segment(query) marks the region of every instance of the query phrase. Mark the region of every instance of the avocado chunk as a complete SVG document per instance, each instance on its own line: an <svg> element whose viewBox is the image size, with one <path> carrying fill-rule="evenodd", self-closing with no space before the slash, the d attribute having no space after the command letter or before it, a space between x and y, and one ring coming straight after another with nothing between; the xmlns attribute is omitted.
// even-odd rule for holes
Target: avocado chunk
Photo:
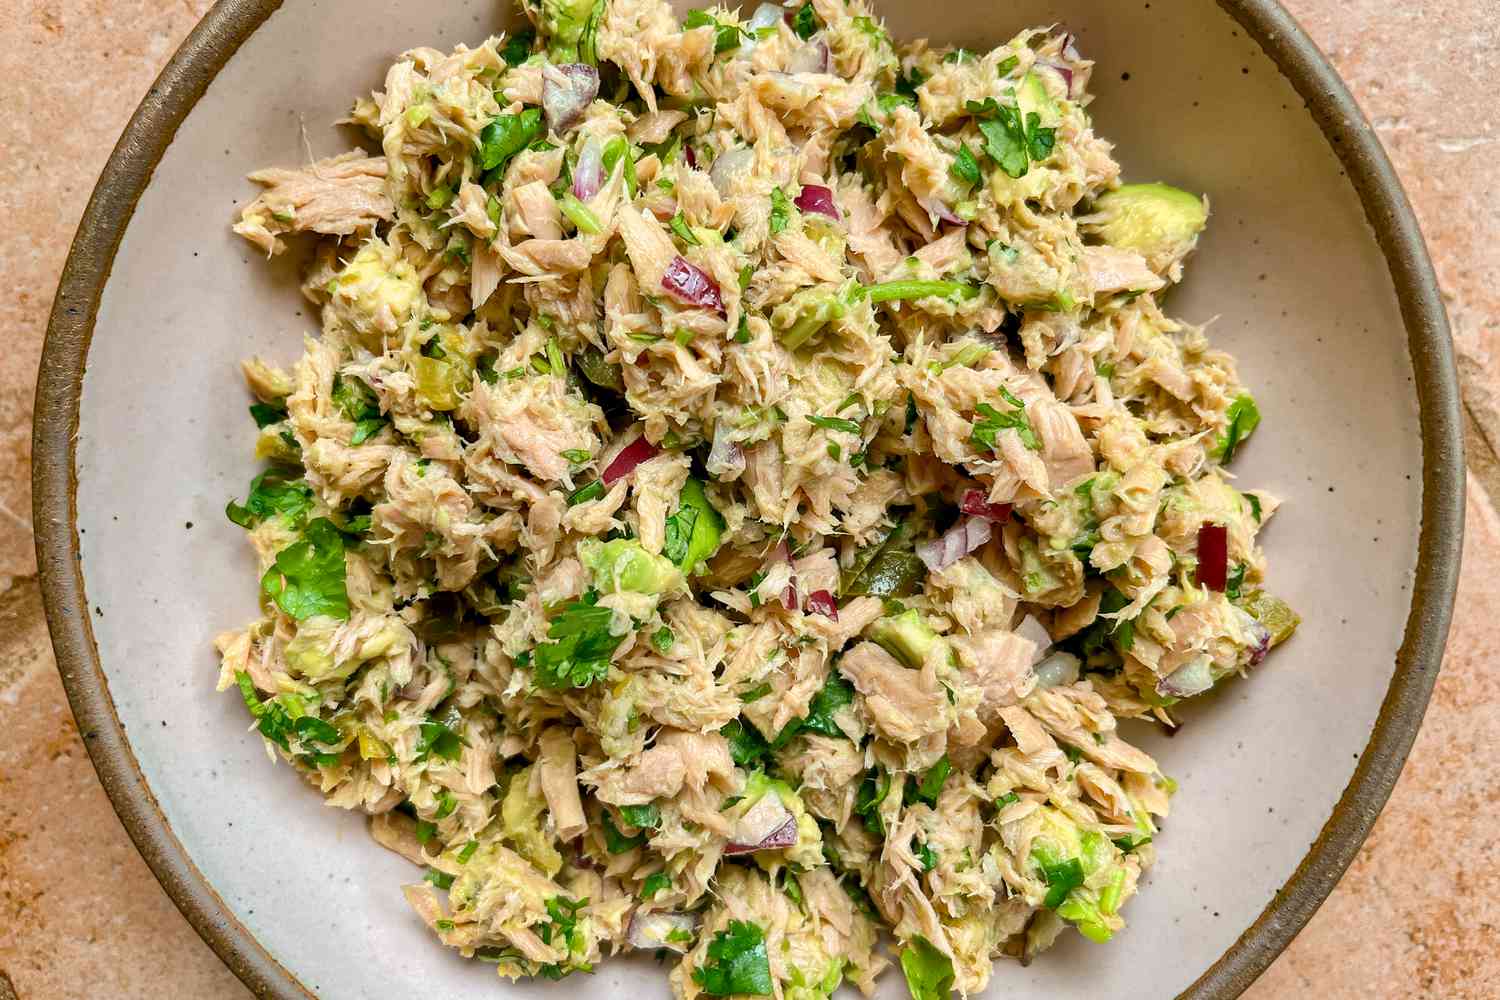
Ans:
<svg viewBox="0 0 1500 1000"><path fill-rule="evenodd" d="M924 622L916 610L908 609L896 615L882 617L870 625L866 631L866 636L912 668L921 668L935 648L948 649L948 642Z"/></svg>
<svg viewBox="0 0 1500 1000"><path fill-rule="evenodd" d="M540 0L540 28L547 41L547 52L550 60L555 63L572 63L580 61L580 44L584 39L585 33L595 19L593 15L596 0Z"/></svg>
<svg viewBox="0 0 1500 1000"><path fill-rule="evenodd" d="M578 545L578 558L591 573L594 587L603 594L626 592L645 594L662 594L681 587L684 578L676 565L667 559L649 552L637 541L629 539L617 539L605 542L594 539L586 539Z"/></svg>
<svg viewBox="0 0 1500 1000"><path fill-rule="evenodd" d="M1124 899L1127 876L1120 848L1099 832L1082 830L1062 812L1050 806L1043 806L1038 810L1043 825L1032 843L1030 859L1034 874L1047 884L1047 892L1042 904L1076 927L1089 941L1106 942L1124 923L1116 914Z"/></svg>
<svg viewBox="0 0 1500 1000"><path fill-rule="evenodd" d="M1060 122L1060 113L1058 107L1035 70L1029 70L1016 89L1017 106L1021 113L1023 122L1028 120L1030 113L1038 114L1040 125L1044 127L1054 127Z"/></svg>
<svg viewBox="0 0 1500 1000"><path fill-rule="evenodd" d="M1246 595L1242 603L1242 608L1270 632L1269 646L1273 647L1290 638L1300 624L1300 616L1284 601L1261 590L1255 590Z"/></svg>
<svg viewBox="0 0 1500 1000"><path fill-rule="evenodd" d="M797 292L772 311L771 324L783 346L790 350L795 350L805 344L823 329L828 323L841 318L847 313L847 306L838 296L820 288L811 288Z"/></svg>
<svg viewBox="0 0 1500 1000"><path fill-rule="evenodd" d="M1198 236L1206 226L1208 211L1203 199L1189 192L1161 183L1126 184L1099 197L1095 202L1093 214L1081 220L1086 231L1096 235L1109 245L1137 251L1154 271L1175 280L1180 277L1180 263L1195 246Z"/></svg>
<svg viewBox="0 0 1500 1000"><path fill-rule="evenodd" d="M723 518L706 498L703 483L689 477L681 490L678 510L666 520L663 555L688 575L695 575L706 561L713 556L718 549L724 524Z"/></svg>

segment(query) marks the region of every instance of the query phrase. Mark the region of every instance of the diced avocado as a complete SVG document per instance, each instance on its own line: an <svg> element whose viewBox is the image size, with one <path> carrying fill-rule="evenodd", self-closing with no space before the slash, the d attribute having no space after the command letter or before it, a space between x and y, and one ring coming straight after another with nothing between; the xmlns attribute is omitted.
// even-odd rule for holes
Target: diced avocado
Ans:
<svg viewBox="0 0 1500 1000"><path fill-rule="evenodd" d="M1031 112L1039 115L1039 124L1044 127L1055 127L1060 119L1059 109L1035 70L1027 72L1016 90L1017 107L1021 111L1024 121Z"/></svg>
<svg viewBox="0 0 1500 1000"><path fill-rule="evenodd" d="M546 799L540 791L531 792L533 765L522 769L512 775L500 809L501 835L517 852L535 865L549 876L555 876L562 868L562 858L554 845L553 838L545 829Z"/></svg>
<svg viewBox="0 0 1500 1000"><path fill-rule="evenodd" d="M421 349L420 355L412 359L411 368L417 387L418 400L434 411L450 411L456 409L472 386L474 375L472 347L458 327L445 325L430 337Z"/></svg>
<svg viewBox="0 0 1500 1000"><path fill-rule="evenodd" d="M697 573L704 562L717 553L724 524L723 518L707 499L703 484L690 477L681 489L678 511L667 519L663 555L689 575Z"/></svg>
<svg viewBox="0 0 1500 1000"><path fill-rule="evenodd" d="M1161 183L1126 184L1099 197L1086 227L1110 245L1138 251L1153 269L1159 273L1168 273L1192 250L1207 221L1207 208L1202 198L1189 192Z"/></svg>
<svg viewBox="0 0 1500 1000"><path fill-rule="evenodd" d="M920 668L935 648L948 649L948 642L926 624L915 609L908 609L896 615L882 617L868 627L865 635L912 668Z"/></svg>
<svg viewBox="0 0 1500 1000"><path fill-rule="evenodd" d="M297 465L301 463L300 449L287 421L280 421L260 429L257 437L254 452L256 458L265 461Z"/></svg>
<svg viewBox="0 0 1500 1000"><path fill-rule="evenodd" d="M796 293L773 310L770 320L778 338L788 350L794 350L802 346L829 323L844 316L848 307L838 296L820 288L809 288Z"/></svg>
<svg viewBox="0 0 1500 1000"><path fill-rule="evenodd" d="M1081 830L1062 812L1050 806L1044 806L1038 811L1043 825L1032 843L1030 859L1036 876L1046 882L1048 888L1043 905L1077 927L1084 936L1095 942L1107 941L1123 923L1115 914L1124 898L1126 877L1120 850L1101 833Z"/></svg>
<svg viewBox="0 0 1500 1000"><path fill-rule="evenodd" d="M648 552L638 541L631 539L616 539L602 543L597 539L586 539L578 545L578 557L592 575L594 587L602 593L631 592L645 594L661 594L680 588L684 582L679 568L666 558Z"/></svg>
<svg viewBox="0 0 1500 1000"><path fill-rule="evenodd" d="M424 300L420 278L414 266L390 248L378 242L370 242L365 245L331 283L328 307L333 317L347 326L365 347L376 353L384 350L386 337L394 335Z"/></svg>
<svg viewBox="0 0 1500 1000"><path fill-rule="evenodd" d="M342 623L330 617L319 615L307 619L298 626L297 633L287 644L284 651L284 657L293 675L306 679L310 682L347 677L359 664L352 662L346 663L342 672L338 670L331 649L333 635Z"/></svg>
<svg viewBox="0 0 1500 1000"><path fill-rule="evenodd" d="M553 63L571 63L579 61L579 44L588 25L595 0L540 0L541 30L546 38L548 55Z"/></svg>
<svg viewBox="0 0 1500 1000"><path fill-rule="evenodd" d="M1300 624L1300 616L1285 602L1261 590L1255 590L1246 595L1241 606L1270 632L1270 645L1273 647L1290 638Z"/></svg>

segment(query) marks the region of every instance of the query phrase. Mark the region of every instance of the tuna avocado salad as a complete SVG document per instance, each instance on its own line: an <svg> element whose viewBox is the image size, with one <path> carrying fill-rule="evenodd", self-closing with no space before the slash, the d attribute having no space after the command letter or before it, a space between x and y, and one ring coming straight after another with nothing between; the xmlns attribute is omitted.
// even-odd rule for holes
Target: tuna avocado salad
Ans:
<svg viewBox="0 0 1500 1000"><path fill-rule="evenodd" d="M525 30L452 51L409 50L349 115L372 149L251 175L262 190L233 228L270 256L298 241L321 327L291 364L245 361L262 471L228 510L258 554L262 618L218 638L221 689L234 689L266 744L336 806L365 813L375 840L416 864L404 899L439 942L510 977L567 978L631 950L671 958L673 994L814 1000L849 982L867 993L895 965L918 1000L983 991L999 957L1027 962L1065 932L1108 942L1153 858L1175 784L1119 727L1175 727L1178 704L1244 673L1297 628L1297 614L1267 590L1258 533L1279 507L1271 494L1241 490L1228 470L1261 421L1232 358L1162 307L1209 217L1204 197L1160 183L1127 183L1088 115L1090 64L1060 30L1028 30L988 52L894 41L862 0L674 12L665 0L528 0Z"/></svg>

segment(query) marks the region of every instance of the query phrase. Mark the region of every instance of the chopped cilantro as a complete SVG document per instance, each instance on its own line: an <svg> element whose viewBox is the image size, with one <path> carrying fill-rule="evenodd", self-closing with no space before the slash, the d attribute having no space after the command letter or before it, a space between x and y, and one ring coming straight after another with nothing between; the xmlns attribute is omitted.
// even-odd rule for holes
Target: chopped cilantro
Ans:
<svg viewBox="0 0 1500 1000"><path fill-rule="evenodd" d="M845 418L810 415L806 418L809 422L822 429L840 431L856 435L861 434L861 427L858 422Z"/></svg>
<svg viewBox="0 0 1500 1000"><path fill-rule="evenodd" d="M789 222L791 206L788 198L783 190L778 186L773 189L771 196L771 206L769 228L773 235L778 234L785 230Z"/></svg>
<svg viewBox="0 0 1500 1000"><path fill-rule="evenodd" d="M1245 577L1248 565L1242 562L1235 565L1227 575L1225 594L1231 600L1238 600L1241 596Z"/></svg>
<svg viewBox="0 0 1500 1000"><path fill-rule="evenodd" d="M552 689L583 688L603 678L608 670L611 656L624 637L611 634L610 625L613 615L609 608L597 606L598 593L591 591L580 600L568 603L551 623L547 634L552 641L536 647L532 659L533 676L539 686Z"/></svg>
<svg viewBox="0 0 1500 1000"><path fill-rule="evenodd" d="M883 819L880 814L879 807L889 794L891 783L891 775L878 767L866 775L858 793L854 807L856 813L862 817L864 824L869 831L877 836L883 836L885 832Z"/></svg>
<svg viewBox="0 0 1500 1000"><path fill-rule="evenodd" d="M627 805L618 807L622 818L629 825L642 830L659 828L661 824L661 816L659 807L654 804L649 803L642 805Z"/></svg>
<svg viewBox="0 0 1500 1000"><path fill-rule="evenodd" d="M982 178L977 159L967 145L961 142L954 156L954 161L950 167L950 174L961 183L972 186L978 184Z"/></svg>
<svg viewBox="0 0 1500 1000"><path fill-rule="evenodd" d="M755 727L735 717L720 730L729 745L729 750L732 760L741 767L750 768L770 752L769 746Z"/></svg>
<svg viewBox="0 0 1500 1000"><path fill-rule="evenodd" d="M1255 430L1261 419L1256 402L1250 394L1244 393L1234 399L1226 410L1227 425L1224 434L1218 439L1210 454L1226 465L1232 461L1238 448Z"/></svg>
<svg viewBox="0 0 1500 1000"><path fill-rule="evenodd" d="M952 959L937 948L922 935L914 935L900 953L900 963L907 982L912 1000L948 1000L951 994L955 978Z"/></svg>
<svg viewBox="0 0 1500 1000"><path fill-rule="evenodd" d="M480 134L480 165L487 174L496 174L510 159L543 134L543 115L542 108L526 108L517 115L500 115L484 126Z"/></svg>
<svg viewBox="0 0 1500 1000"><path fill-rule="evenodd" d="M419 738L414 751L414 759L419 762L424 761L433 755L450 762L456 762L467 744L449 724L430 719L419 725ZM456 717L449 722L457 722Z"/></svg>
<svg viewBox="0 0 1500 1000"><path fill-rule="evenodd" d="M308 524L298 541L281 550L261 581L262 590L288 615L299 621L317 615L346 620L350 612L345 580L344 536L328 518L317 518Z"/></svg>
<svg viewBox="0 0 1500 1000"><path fill-rule="evenodd" d="M622 854L644 844L647 838L643 832L631 837L627 837L621 833L615 824L609 810L605 809L601 812L602 828L607 852L612 855Z"/></svg>
<svg viewBox="0 0 1500 1000"><path fill-rule="evenodd" d="M937 852L925 841L918 844L915 853L922 866L923 872L930 872L937 866L939 858Z"/></svg>
<svg viewBox="0 0 1500 1000"><path fill-rule="evenodd" d="M701 245L701 242L689 227L683 214L680 210L670 220L670 227L675 234L687 244L694 246Z"/></svg>
<svg viewBox="0 0 1500 1000"><path fill-rule="evenodd" d="M733 919L726 929L718 932L710 943L703 965L693 970L693 978L704 993L715 996L747 995L772 996L773 988L764 932L757 924Z"/></svg>
<svg viewBox="0 0 1500 1000"><path fill-rule="evenodd" d="M665 872L656 872L646 877L640 891L639 898L643 900L651 900L662 891L671 888L671 877Z"/></svg>
<svg viewBox="0 0 1500 1000"><path fill-rule="evenodd" d="M925 772L916 788L916 794L919 799L934 807L952 770L952 765L946 753Z"/></svg>
<svg viewBox="0 0 1500 1000"><path fill-rule="evenodd" d="M1000 104L991 97L982 102L967 102L966 109L975 119L980 132L985 138L985 151L1011 178L1019 178L1027 173L1031 162L1041 162L1050 156L1055 144L1055 128L1040 126L1040 115L1034 112L1024 116L1017 107Z"/></svg>
<svg viewBox="0 0 1500 1000"><path fill-rule="evenodd" d="M812 2L805 2L793 15L791 25L794 31L802 40L806 41L822 27L822 22L817 18Z"/></svg>
<svg viewBox="0 0 1500 1000"><path fill-rule="evenodd" d="M256 424L257 428L263 429L268 426L286 419L287 413L285 404L275 405L258 402L249 406L249 411Z"/></svg>
<svg viewBox="0 0 1500 1000"><path fill-rule="evenodd" d="M351 436L351 445L356 446L362 444L381 430L388 422L381 412L375 393L363 380L355 377L335 376L331 398L333 402L348 420L354 423L354 430ZM424 354L428 349L428 345L437 346L437 338L433 336L423 348Z"/></svg>
<svg viewBox="0 0 1500 1000"><path fill-rule="evenodd" d="M992 451L997 450L997 437L1005 429L1015 430L1024 445L1031 450L1040 450L1041 444L1029 421L1022 401L1002 387L1001 391L1006 400L1015 408L1003 413L986 403L976 404L976 417L971 434L970 442L977 448Z"/></svg>
<svg viewBox="0 0 1500 1000"><path fill-rule="evenodd" d="M811 699L808 715L801 721L800 730L830 737L841 737L845 735L836 722L834 716L842 709L853 702L854 690L838 671L831 671L820 691Z"/></svg>
<svg viewBox="0 0 1500 1000"><path fill-rule="evenodd" d="M298 525L313 505L313 490L303 479L288 480L281 471L267 470L253 479L244 506L232 500L226 505L226 516L236 524L247 529L272 516L281 515L292 525Z"/></svg>
<svg viewBox="0 0 1500 1000"><path fill-rule="evenodd" d="M500 53L507 65L514 67L524 62L530 57L532 47L535 41L535 32L529 28L511 36L507 40Z"/></svg>
<svg viewBox="0 0 1500 1000"><path fill-rule="evenodd" d="M651 635L651 645L660 653L664 655L670 652L675 642L675 635L671 627L663 626Z"/></svg>

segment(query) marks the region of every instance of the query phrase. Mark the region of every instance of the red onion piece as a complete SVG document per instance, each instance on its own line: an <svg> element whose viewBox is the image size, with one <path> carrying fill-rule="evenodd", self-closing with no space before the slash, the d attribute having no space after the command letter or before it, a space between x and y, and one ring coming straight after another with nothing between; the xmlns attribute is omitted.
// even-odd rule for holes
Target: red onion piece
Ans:
<svg viewBox="0 0 1500 1000"><path fill-rule="evenodd" d="M762 850L786 848L796 845L798 837L797 820L775 792L768 792L747 811L735 824L724 853L728 855L744 854Z"/></svg>
<svg viewBox="0 0 1500 1000"><path fill-rule="evenodd" d="M635 949L646 950L669 949L684 954L692 944L692 936L696 923L693 915L666 911L654 911L647 913L637 910L632 916L626 940ZM690 936L684 938L683 932Z"/></svg>
<svg viewBox="0 0 1500 1000"><path fill-rule="evenodd" d="M581 150L573 174L572 192L579 201L585 202L596 196L604 181L601 145L596 138L590 137Z"/></svg>
<svg viewBox="0 0 1500 1000"><path fill-rule="evenodd" d="M804 609L807 614L820 614L836 622L838 618L837 602L831 593L826 590L818 590L809 594Z"/></svg>
<svg viewBox="0 0 1500 1000"><path fill-rule="evenodd" d="M602 473L601 478L605 486L609 486L619 479L632 473L638 465L658 454L660 449L641 435L619 452Z"/></svg>
<svg viewBox="0 0 1500 1000"><path fill-rule="evenodd" d="M990 522L982 518L969 517L954 526L938 538L917 546L916 553L931 572L941 570L981 547L990 540L992 533Z"/></svg>
<svg viewBox="0 0 1500 1000"><path fill-rule="evenodd" d="M1227 584L1227 559L1228 551L1227 526L1205 523L1199 528L1197 548L1198 563L1197 572L1197 581L1200 586L1223 593Z"/></svg>
<svg viewBox="0 0 1500 1000"><path fill-rule="evenodd" d="M967 221L956 215L941 199L934 196L917 197L918 204L931 216L936 218L940 221L967 226Z"/></svg>
<svg viewBox="0 0 1500 1000"><path fill-rule="evenodd" d="M806 213L821 214L835 221L840 221L840 215L835 203L833 191L826 186L816 185L804 185L794 202L797 208Z"/></svg>
<svg viewBox="0 0 1500 1000"><path fill-rule="evenodd" d="M688 166L693 169L697 169L697 159L696 154L693 148L690 144L684 144L683 149L685 160Z"/></svg>
<svg viewBox="0 0 1500 1000"><path fill-rule="evenodd" d="M791 572L788 582L783 590L780 598L783 606L786 610L795 610L798 606L798 596L795 572L792 568L790 549L784 537L773 551L773 563L785 562Z"/></svg>
<svg viewBox="0 0 1500 1000"><path fill-rule="evenodd" d="M1156 686L1157 693L1164 696L1181 698L1190 697L1204 692L1213 687L1214 681L1211 670L1211 658L1204 654L1195 658L1158 682Z"/></svg>
<svg viewBox="0 0 1500 1000"><path fill-rule="evenodd" d="M791 73L828 73L830 64L830 54L828 44L820 37L816 37L794 51L788 59L785 71Z"/></svg>
<svg viewBox="0 0 1500 1000"><path fill-rule="evenodd" d="M663 289L685 304L713 309L722 315L726 313L718 283L705 271L678 255L674 257L665 270L661 282Z"/></svg>
<svg viewBox="0 0 1500 1000"><path fill-rule="evenodd" d="M575 63L547 67L543 74L542 106L550 130L560 133L569 128L581 118L586 107L597 97L600 81L598 69L585 64Z"/></svg>
<svg viewBox="0 0 1500 1000"><path fill-rule="evenodd" d="M1011 503L992 503L988 501L984 492L977 489L969 489L962 495L960 506L961 512L1004 524L1010 519L1013 507Z"/></svg>
<svg viewBox="0 0 1500 1000"><path fill-rule="evenodd" d="M1037 63L1038 67L1043 67L1058 74L1062 80L1065 93L1070 99L1073 95L1073 87L1074 73L1070 66L1048 62L1046 63Z"/></svg>

